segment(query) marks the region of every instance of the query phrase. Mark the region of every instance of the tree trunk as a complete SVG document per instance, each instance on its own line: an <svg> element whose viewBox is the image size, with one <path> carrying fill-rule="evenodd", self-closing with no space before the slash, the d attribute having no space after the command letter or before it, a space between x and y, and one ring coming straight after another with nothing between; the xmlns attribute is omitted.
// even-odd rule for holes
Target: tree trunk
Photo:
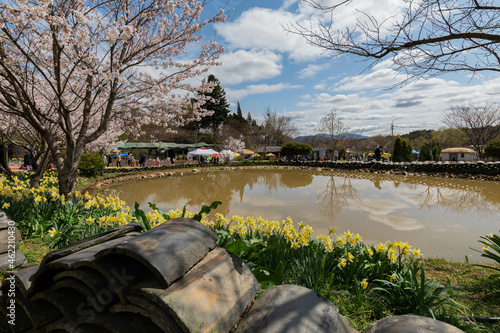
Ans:
<svg viewBox="0 0 500 333"><path fill-rule="evenodd" d="M50 152L47 150L38 154L34 160L34 171L30 176L30 186L33 188L38 188L40 183L40 179L41 179L48 163L49 157Z"/></svg>
<svg viewBox="0 0 500 333"><path fill-rule="evenodd" d="M64 195L67 199L71 198L75 198L76 187L77 173L77 168L73 168L69 169L65 167L58 171L59 193L60 195Z"/></svg>
<svg viewBox="0 0 500 333"><path fill-rule="evenodd" d="M2 172L6 173L9 178L12 178L13 176L12 170L10 169L8 155L8 149L6 145L2 142L1 144L0 142L0 172Z"/></svg>

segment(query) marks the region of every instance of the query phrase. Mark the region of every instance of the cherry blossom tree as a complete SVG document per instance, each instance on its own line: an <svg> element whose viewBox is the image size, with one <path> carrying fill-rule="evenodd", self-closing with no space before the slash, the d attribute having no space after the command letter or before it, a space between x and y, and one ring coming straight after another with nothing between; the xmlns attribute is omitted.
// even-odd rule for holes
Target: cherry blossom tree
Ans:
<svg viewBox="0 0 500 333"><path fill-rule="evenodd" d="M140 0L120 1L86 0L7 0L0 3L0 111L22 118L39 134L48 147L58 173L60 194L74 194L79 159L85 148L104 134L117 135L124 126L140 128L141 124L152 123L168 127L182 125L188 121L199 120L210 113L203 109L204 97L199 95L211 90L214 85L204 81L191 80L208 70L211 66L218 65L217 59L223 50L214 40L203 41L202 31L207 26L225 19L223 11L207 18L201 14L209 0Z"/></svg>
<svg viewBox="0 0 500 333"><path fill-rule="evenodd" d="M32 187L38 187L41 178L49 160L50 155L47 146L38 133L23 119L6 113L0 112L0 143L3 147L4 158L5 164L3 167L0 163L0 170L10 176L14 176L8 162L7 149L7 144L11 143L23 148L25 151L33 153L33 171L30 175L30 182Z"/></svg>

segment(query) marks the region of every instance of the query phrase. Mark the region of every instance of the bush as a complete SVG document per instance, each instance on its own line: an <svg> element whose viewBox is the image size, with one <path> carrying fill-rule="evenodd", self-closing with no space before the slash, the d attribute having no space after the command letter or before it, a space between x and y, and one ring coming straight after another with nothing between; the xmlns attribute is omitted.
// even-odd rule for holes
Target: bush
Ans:
<svg viewBox="0 0 500 333"><path fill-rule="evenodd" d="M487 157L491 157L496 159L500 159L500 138L498 138L493 140L492 140L487 143L484 149L485 153L485 154Z"/></svg>
<svg viewBox="0 0 500 333"><path fill-rule="evenodd" d="M280 152L282 156L287 156L288 158L292 158L293 156L302 155L311 155L313 151L313 147L307 143L289 142L282 146Z"/></svg>
<svg viewBox="0 0 500 333"><path fill-rule="evenodd" d="M98 175L103 173L102 172L105 168L104 160L101 155L97 153L92 154L82 154L78 167L79 170L82 175L88 177L94 177Z"/></svg>

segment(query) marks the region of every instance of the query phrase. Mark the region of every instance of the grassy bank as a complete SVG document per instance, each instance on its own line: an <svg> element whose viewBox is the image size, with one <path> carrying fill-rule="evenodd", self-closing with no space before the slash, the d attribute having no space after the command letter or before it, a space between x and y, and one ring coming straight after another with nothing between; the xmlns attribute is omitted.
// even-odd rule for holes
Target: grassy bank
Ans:
<svg viewBox="0 0 500 333"><path fill-rule="evenodd" d="M271 221L260 218L234 216L230 219L216 213L214 218L203 215L200 222L211 228L219 237L218 246L224 247L244 260L257 278L262 289L278 284L297 284L319 292L337 306L342 314L350 320L352 326L362 332L371 323L386 316L410 313L435 317L459 327L468 332L500 332L500 324L489 324L462 318L466 316L495 317L500 314L500 279L493 270L468 263L453 262L439 259L424 259L420 257L420 251L409 244L395 240L384 243L369 245L363 243L362 236L348 232L337 235L332 228L329 234L311 239L312 229L303 223L295 225L290 217L281 221ZM12 181L0 178L0 205L16 222L25 239L21 244L21 251L33 262L39 262L51 248L58 248L79 239L93 235L141 218L153 227L184 214L178 210L163 212L153 206L150 211L130 210L118 198L81 195L73 202L68 202L56 193L53 175L48 175L38 190L29 189L24 178ZM80 179L79 184L84 188L97 179ZM193 217L194 213L186 212L186 217Z"/></svg>
<svg viewBox="0 0 500 333"><path fill-rule="evenodd" d="M435 279L444 285L448 282L457 286L456 292L463 296L456 301L462 305L462 312L458 311L448 318L440 318L457 326L466 332L500 332L500 323L489 323L472 319L460 319L460 316L495 317L500 316L500 278L493 276L491 270L473 264L433 258L422 259L426 269L426 278ZM323 294L334 304L338 307L341 314L347 317L353 327L362 332L373 322L379 319L393 314L386 305L370 297L363 298L360 303L355 295L345 291L330 291ZM30 262L40 263L44 256L51 251L47 243L36 239L21 242L21 250Z"/></svg>

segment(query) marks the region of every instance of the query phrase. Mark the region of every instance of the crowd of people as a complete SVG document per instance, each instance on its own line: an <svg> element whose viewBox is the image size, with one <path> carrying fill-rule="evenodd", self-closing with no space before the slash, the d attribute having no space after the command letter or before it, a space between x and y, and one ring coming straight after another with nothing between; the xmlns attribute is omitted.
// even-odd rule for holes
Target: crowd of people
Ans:
<svg viewBox="0 0 500 333"><path fill-rule="evenodd" d="M132 153L118 153L112 157L112 154L103 155L104 164L108 167L116 166L117 167L122 167L122 156L126 156L127 164L128 167L147 167L147 158L145 153L140 155L139 159L136 159ZM162 162L159 156L155 156L157 157L153 159L149 159L151 165L160 166ZM168 160L172 166L175 162L174 157L169 157Z"/></svg>

